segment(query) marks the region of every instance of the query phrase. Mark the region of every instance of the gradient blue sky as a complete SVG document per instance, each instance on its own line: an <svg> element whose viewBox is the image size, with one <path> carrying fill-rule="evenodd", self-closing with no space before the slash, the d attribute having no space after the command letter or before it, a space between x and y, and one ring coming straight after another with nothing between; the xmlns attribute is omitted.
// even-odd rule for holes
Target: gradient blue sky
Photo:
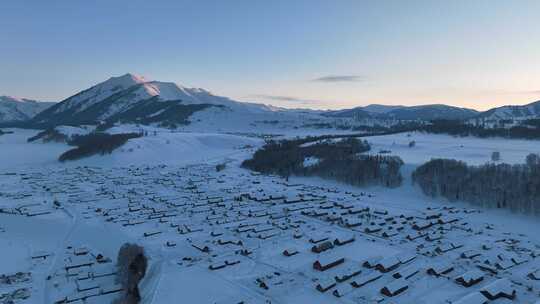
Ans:
<svg viewBox="0 0 540 304"><path fill-rule="evenodd" d="M370 1L220 0L208 1L66 0L0 1L0 94L47 100L61 100L109 77L131 72L151 79L176 82L186 86L203 87L217 94L244 101L257 101L287 107L340 108L378 103L410 105L440 103L484 109L505 104L521 104L540 99L540 1L459 0L449 1Z"/></svg>

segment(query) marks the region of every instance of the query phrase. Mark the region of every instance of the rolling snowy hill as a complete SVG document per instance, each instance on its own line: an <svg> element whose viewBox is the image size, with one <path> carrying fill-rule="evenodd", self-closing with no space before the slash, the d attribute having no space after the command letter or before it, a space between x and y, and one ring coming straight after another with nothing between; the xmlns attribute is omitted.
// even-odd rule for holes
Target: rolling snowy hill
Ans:
<svg viewBox="0 0 540 304"><path fill-rule="evenodd" d="M0 96L0 122L6 122L25 121L30 119L40 112L55 104L51 102L41 102L33 100L26 99L9 96Z"/></svg>
<svg viewBox="0 0 540 304"><path fill-rule="evenodd" d="M480 118L497 120L504 119L521 119L540 118L540 101L536 101L522 106L504 106L492 109L489 110L480 114Z"/></svg>

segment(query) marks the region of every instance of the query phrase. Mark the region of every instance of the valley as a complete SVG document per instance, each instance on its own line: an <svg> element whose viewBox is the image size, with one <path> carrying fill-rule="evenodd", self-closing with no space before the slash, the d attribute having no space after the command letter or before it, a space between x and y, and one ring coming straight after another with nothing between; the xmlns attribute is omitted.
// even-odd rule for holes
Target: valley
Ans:
<svg viewBox="0 0 540 304"><path fill-rule="evenodd" d="M455 195L424 175L420 184L416 170L433 160L458 161L473 167L504 168L522 166L524 185L536 185L538 141L511 134L514 130L536 135L536 117L532 110L511 112L517 115L511 123L507 115L491 116L476 111L440 105L406 107L374 105L346 110L292 110L236 101L202 90L127 74L111 78L55 104L27 119L2 123L0 175L0 231L4 260L0 265L0 303L115 303L129 294L142 303L172 303L181 297L188 303L236 304L243 303L417 303L531 303L540 296L540 237L532 232L540 228L533 190L518 209L505 196L508 191L494 184L489 202L478 204L476 188L461 184ZM123 246L142 248L145 267L140 280L127 287L120 261ZM470 202L459 200L462 189L468 189ZM488 113L509 113L501 109Z"/></svg>
<svg viewBox="0 0 540 304"><path fill-rule="evenodd" d="M278 176L260 174L240 168L240 164L265 143L261 137L217 133L179 132L149 127L147 136L134 139L111 153L63 163L57 162L58 152L70 148L64 143L25 142L38 131L15 129L0 138L5 157L18 155L17 151L25 151L20 161L3 162L0 192L0 230L5 258L17 260L16 264L0 264L0 273L7 275L22 273L22 279L0 284L1 297L21 303L106 303L118 298L123 288L116 283L116 256L120 246L127 242L142 245L149 260L149 268L139 285L143 303L170 303L181 297L190 303L466 303L470 297L493 298L496 304L511 296L514 303L530 303L539 295L540 238L530 231L540 228L536 218L493 209L478 209L465 203L427 197L411 184L407 174L402 186L392 189L376 186L360 188L314 177L291 177L287 180ZM504 161L518 162L536 147L536 142L515 140L503 150L497 139L458 138L418 133L404 133L368 138L374 154L383 149L404 159L403 173L434 157L448 156L475 164L489 161L492 150L498 148ZM417 141L415 147L407 146L411 140ZM224 169L216 170L218 164L224 164ZM122 131L131 129L127 124Z"/></svg>

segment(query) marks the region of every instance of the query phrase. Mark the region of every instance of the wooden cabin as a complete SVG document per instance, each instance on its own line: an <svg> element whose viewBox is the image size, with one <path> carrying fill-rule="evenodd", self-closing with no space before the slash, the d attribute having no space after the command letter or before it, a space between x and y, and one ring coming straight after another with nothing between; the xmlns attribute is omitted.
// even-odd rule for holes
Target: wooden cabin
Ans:
<svg viewBox="0 0 540 304"><path fill-rule="evenodd" d="M210 247L207 245L203 243L193 243L192 246L197 249L201 251L202 252L206 253L210 252Z"/></svg>
<svg viewBox="0 0 540 304"><path fill-rule="evenodd" d="M327 240L330 238L326 235L313 235L308 241L314 244L316 244Z"/></svg>
<svg viewBox="0 0 540 304"><path fill-rule="evenodd" d="M341 271L334 276L334 279L338 282L343 282L355 276L359 275L362 271L362 269L358 266L356 267L352 267Z"/></svg>
<svg viewBox="0 0 540 304"><path fill-rule="evenodd" d="M502 298L513 300L516 296L516 290L508 279L504 278L503 279L499 279L484 287L480 291L484 296L490 300L496 300Z"/></svg>
<svg viewBox="0 0 540 304"><path fill-rule="evenodd" d="M374 271L368 274L355 278L351 283L352 287L358 288L363 286L369 283L377 280L382 277L382 274Z"/></svg>
<svg viewBox="0 0 540 304"><path fill-rule="evenodd" d="M408 282L403 279L396 279L390 283L385 286L380 290L381 294L386 295L384 296L392 297L396 296L400 294L408 289Z"/></svg>
<svg viewBox="0 0 540 304"><path fill-rule="evenodd" d="M375 267L375 269L379 270L380 272L385 273L389 272L398 268L401 263L397 257L396 256L392 256L382 259Z"/></svg>
<svg viewBox="0 0 540 304"><path fill-rule="evenodd" d="M393 274L393 277L396 279L402 278L406 280L407 280L414 276L420 272L420 268L419 267L415 265L412 265L408 267L403 269Z"/></svg>
<svg viewBox="0 0 540 304"><path fill-rule="evenodd" d="M351 235L345 235L339 236L334 239L334 245L339 246L343 246L343 245L351 243L355 241L356 239L354 236L354 234L349 234Z"/></svg>
<svg viewBox="0 0 540 304"><path fill-rule="evenodd" d="M318 281L320 282L316 285L316 289L321 292L323 292L323 293L332 288L336 286L336 281L335 281L332 279L325 279L327 280Z"/></svg>
<svg viewBox="0 0 540 304"><path fill-rule="evenodd" d="M344 219L343 222L344 225L349 228L356 227L362 225L362 220L359 218L352 218L348 217Z"/></svg>
<svg viewBox="0 0 540 304"><path fill-rule="evenodd" d="M484 273L478 270L470 270L463 274L462 274L455 278L455 280L457 283L466 287L470 287L480 282L484 279Z"/></svg>
<svg viewBox="0 0 540 304"><path fill-rule="evenodd" d="M311 250L312 252L316 253L320 253L328 250L334 248L334 244L330 241L326 241L321 243L320 243L313 246Z"/></svg>
<svg viewBox="0 0 540 304"><path fill-rule="evenodd" d="M342 297L349 293L353 291L353 286L349 284L340 284L333 292L332 294L337 297Z"/></svg>
<svg viewBox="0 0 540 304"><path fill-rule="evenodd" d="M533 280L540 280L540 269L536 269L536 270L531 272L531 273L528 274L528 277Z"/></svg>
<svg viewBox="0 0 540 304"><path fill-rule="evenodd" d="M321 271L325 271L336 266L341 264L344 263L345 259L343 258L335 258L328 257L324 258L321 258L313 263L313 269Z"/></svg>
<svg viewBox="0 0 540 304"><path fill-rule="evenodd" d="M362 265L367 268L373 268L384 258L381 256L373 256L364 261Z"/></svg>
<svg viewBox="0 0 540 304"><path fill-rule="evenodd" d="M436 276L441 276L449 273L453 271L454 267L449 263L441 263L439 264L438 264L428 268L427 271L428 274Z"/></svg>
<svg viewBox="0 0 540 304"><path fill-rule="evenodd" d="M460 256L461 258L468 259L472 259L476 257L478 257L482 255L482 253L476 250L466 250L468 251L464 251Z"/></svg>
<svg viewBox="0 0 540 304"><path fill-rule="evenodd" d="M477 292L474 292L467 295L456 301L450 302L453 304L484 304L488 303L488 299L484 297L481 293Z"/></svg>
<svg viewBox="0 0 540 304"><path fill-rule="evenodd" d="M297 254L300 252L297 249L293 248L290 248L286 249L282 252L284 256L285 256L289 257Z"/></svg>

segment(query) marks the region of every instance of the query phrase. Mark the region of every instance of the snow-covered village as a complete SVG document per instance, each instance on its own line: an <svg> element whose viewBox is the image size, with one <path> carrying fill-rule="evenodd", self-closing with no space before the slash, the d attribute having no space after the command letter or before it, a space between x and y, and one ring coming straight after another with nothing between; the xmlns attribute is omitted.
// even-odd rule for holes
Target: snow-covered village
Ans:
<svg viewBox="0 0 540 304"><path fill-rule="evenodd" d="M0 51L0 304L312 304L540 304L540 69L537 18L540 2L452 1L206 1L30 1L0 2L0 41L6 41Z"/></svg>

